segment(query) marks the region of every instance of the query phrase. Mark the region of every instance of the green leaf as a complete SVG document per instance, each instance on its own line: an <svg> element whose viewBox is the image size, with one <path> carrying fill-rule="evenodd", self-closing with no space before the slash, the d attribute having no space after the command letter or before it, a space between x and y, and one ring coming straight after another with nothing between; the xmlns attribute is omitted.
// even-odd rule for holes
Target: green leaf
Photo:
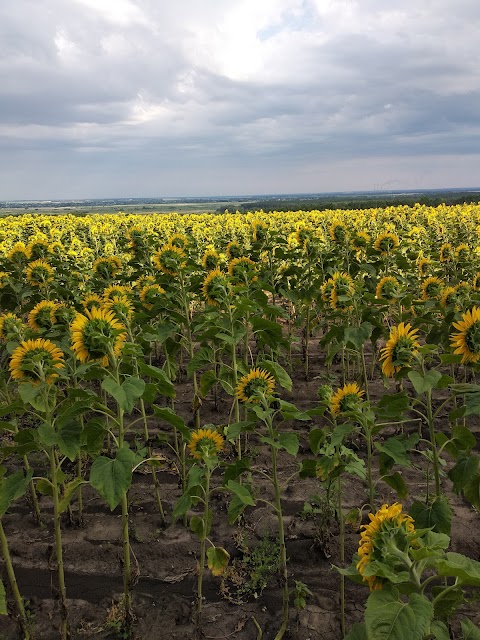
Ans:
<svg viewBox="0 0 480 640"><path fill-rule="evenodd" d="M187 442L190 442L191 438L191 433L185 423L183 419L179 416L171 409L167 407L160 407L157 405L153 405L154 415L160 418L171 425L175 427L180 432Z"/></svg>
<svg viewBox="0 0 480 640"><path fill-rule="evenodd" d="M235 523L235 522L244 510L246 506L244 502L237 496L233 495L229 505L228 512L228 523L231 525Z"/></svg>
<svg viewBox="0 0 480 640"><path fill-rule="evenodd" d="M76 458L80 449L82 433L82 427L81 423L74 420L75 421L65 424L58 429L56 436L57 439L56 444L61 454L69 458L73 462Z"/></svg>
<svg viewBox="0 0 480 640"><path fill-rule="evenodd" d="M226 550L220 547L211 546L207 551L207 566L211 571L214 576L219 576L223 574L229 562L230 556Z"/></svg>
<svg viewBox="0 0 480 640"><path fill-rule="evenodd" d="M0 518L6 513L12 502L21 497L26 493L33 474L33 470L30 470L25 477L22 471L18 471L0 480Z"/></svg>
<svg viewBox="0 0 480 640"><path fill-rule="evenodd" d="M480 628L471 621L470 619L460 621L463 634L463 640L480 640Z"/></svg>
<svg viewBox="0 0 480 640"><path fill-rule="evenodd" d="M72 499L76 493L78 488L83 484L87 484L87 482L81 478L76 477L73 481L66 484L64 490L63 496L59 502L59 512L62 513L67 509Z"/></svg>
<svg viewBox="0 0 480 640"><path fill-rule="evenodd" d="M388 456L398 465L405 467L411 467L411 462L409 458L403 442L397 438L391 437L383 445L379 442L375 442L375 448Z"/></svg>
<svg viewBox="0 0 480 640"><path fill-rule="evenodd" d="M476 509L480 511L480 476L478 473L463 489L463 495L470 503Z"/></svg>
<svg viewBox="0 0 480 640"><path fill-rule="evenodd" d="M480 586L480 562L476 561L461 554L452 552L448 552L443 560L441 559L436 562L436 568L440 576L451 577L456 577L459 584L463 584L473 586Z"/></svg>
<svg viewBox="0 0 480 640"><path fill-rule="evenodd" d="M175 398L175 389L173 384L165 372L165 371L157 367L141 362L139 364L139 370L142 375L147 376L155 380L158 393L169 398Z"/></svg>
<svg viewBox="0 0 480 640"><path fill-rule="evenodd" d="M409 408L409 398L405 392L395 393L397 394L383 395L375 408L375 411L380 418L387 420L393 418L396 420L401 419L402 414Z"/></svg>
<svg viewBox="0 0 480 640"><path fill-rule="evenodd" d="M139 378L135 377L128 377L122 384L122 388L124 391L126 399L126 407L123 408L129 414L133 409L137 400L142 397L143 393L145 389L145 381Z"/></svg>
<svg viewBox="0 0 480 640"><path fill-rule="evenodd" d="M193 357L190 361L187 366L187 372L190 377L193 373L206 366L211 366L215 360L215 355L213 349L209 347L202 347L195 353Z"/></svg>
<svg viewBox="0 0 480 640"><path fill-rule="evenodd" d="M280 410L285 420L289 420L310 421L311 417L306 413L297 409L297 407L293 404L279 399L280 406Z"/></svg>
<svg viewBox="0 0 480 640"><path fill-rule="evenodd" d="M230 441L234 441L241 433L252 430L255 426L255 422L249 421L242 421L237 423L233 423L228 426L226 433L226 439Z"/></svg>
<svg viewBox="0 0 480 640"><path fill-rule="evenodd" d="M217 378L214 370L207 370L201 375L200 380L200 391L201 395L205 398L209 391L214 386L217 381Z"/></svg>
<svg viewBox="0 0 480 640"><path fill-rule="evenodd" d="M433 586L432 591L433 598L438 598L434 606L434 615L436 619L447 622L457 609L462 605L465 600L463 591L460 586L453 589L442 586Z"/></svg>
<svg viewBox="0 0 480 640"><path fill-rule="evenodd" d="M368 322L364 322L358 327L349 327L345 328L344 337L345 342L348 343L348 342L352 343L356 350L360 351L361 348L364 344L370 337L374 328L372 324Z"/></svg>
<svg viewBox="0 0 480 640"><path fill-rule="evenodd" d="M187 492L180 497L176 503L172 515L173 521L175 521L179 518L183 516L188 512L191 507L193 503L191 495Z"/></svg>
<svg viewBox="0 0 480 640"><path fill-rule="evenodd" d="M93 488L97 490L106 501L112 511L119 504L122 498L128 490L132 481L132 470L135 460L135 453L127 447L122 447L116 453L116 457L112 459L101 456L96 459L92 465L90 472L90 483Z"/></svg>
<svg viewBox="0 0 480 640"><path fill-rule="evenodd" d="M466 395L465 404L466 409L465 411L465 415L480 415L480 391L475 393L469 393Z"/></svg>
<svg viewBox="0 0 480 640"><path fill-rule="evenodd" d="M103 380L101 384L102 389L112 397L114 398L120 408L126 411L126 407L128 406L128 403L125 391L119 383L112 379L113 378L108 377Z"/></svg>
<svg viewBox="0 0 480 640"><path fill-rule="evenodd" d="M298 452L299 448L299 441L298 436L294 433L281 433L278 439L281 446L283 448L291 455L296 456Z"/></svg>
<svg viewBox="0 0 480 640"><path fill-rule="evenodd" d="M424 375L416 371L409 371L408 376L414 387L416 392L420 395L437 387L437 385L442 377L442 375L438 370L432 369Z"/></svg>
<svg viewBox="0 0 480 640"><path fill-rule="evenodd" d="M257 368L264 369L273 376L278 384L283 388L289 391L293 390L292 389L292 379L283 367L276 362L268 360L264 360L257 363Z"/></svg>
<svg viewBox="0 0 480 640"><path fill-rule="evenodd" d="M314 455L318 455L319 450L325 441L325 437L326 433L324 429L315 428L310 431L309 436L309 441L311 450Z"/></svg>
<svg viewBox="0 0 480 640"><path fill-rule="evenodd" d="M345 640L368 640L366 627L364 623L355 623L352 627L348 634L345 636Z"/></svg>
<svg viewBox="0 0 480 640"><path fill-rule="evenodd" d="M238 483L233 480L229 480L226 486L229 490L233 492L238 499L245 505L255 506L255 502L253 497L250 491L245 486Z"/></svg>
<svg viewBox="0 0 480 640"><path fill-rule="evenodd" d="M228 465L224 468L223 475L223 484L226 485L228 484L229 480L236 480L241 474L250 469L251 462L249 458L242 457L242 459L236 461Z"/></svg>
<svg viewBox="0 0 480 640"><path fill-rule="evenodd" d="M474 455L461 455L458 459L456 464L448 473L449 478L453 481L453 489L456 493L460 493L463 488L475 478L479 465L479 458Z"/></svg>
<svg viewBox="0 0 480 640"><path fill-rule="evenodd" d="M433 528L434 531L450 535L451 528L452 514L450 506L446 498L442 497L435 500L429 505L417 501L413 503L410 509L409 514L415 522L415 528Z"/></svg>
<svg viewBox="0 0 480 640"><path fill-rule="evenodd" d="M44 399L41 394L42 389L42 385L36 385L26 382L28 383L21 383L18 388L19 394L21 398L25 405L29 404L35 409L43 413L47 410Z"/></svg>
<svg viewBox="0 0 480 640"><path fill-rule="evenodd" d="M434 620L430 627L430 633L433 637L434 640L450 640L450 635L447 627L442 621Z"/></svg>
<svg viewBox="0 0 480 640"><path fill-rule="evenodd" d="M388 475L382 477L382 480L395 491L398 497L403 500L408 496L408 488L403 477L399 472L395 472L394 474Z"/></svg>
<svg viewBox="0 0 480 640"><path fill-rule="evenodd" d="M367 601L365 613L365 622L367 630L367 637L372 640L423 640L433 618L433 605L425 596L414 593L410 595L409 602L401 601L397 589L383 589L385 590L372 592Z"/></svg>

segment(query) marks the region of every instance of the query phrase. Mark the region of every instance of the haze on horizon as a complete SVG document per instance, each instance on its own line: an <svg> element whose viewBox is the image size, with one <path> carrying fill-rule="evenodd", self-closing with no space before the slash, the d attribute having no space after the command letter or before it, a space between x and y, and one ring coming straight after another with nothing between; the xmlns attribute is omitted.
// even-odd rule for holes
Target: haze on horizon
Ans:
<svg viewBox="0 0 480 640"><path fill-rule="evenodd" d="M0 200L170 196L197 196L475 187L480 181L480 51L477 45L480 5L477 0L391 0L179 0L172 4L147 0L18 0L0 5Z"/></svg>

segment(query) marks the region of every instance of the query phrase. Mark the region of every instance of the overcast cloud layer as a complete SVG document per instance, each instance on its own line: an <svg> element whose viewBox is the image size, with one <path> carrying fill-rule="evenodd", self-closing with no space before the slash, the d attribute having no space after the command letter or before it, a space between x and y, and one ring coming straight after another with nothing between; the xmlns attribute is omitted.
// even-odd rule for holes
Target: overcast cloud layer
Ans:
<svg viewBox="0 0 480 640"><path fill-rule="evenodd" d="M471 187L480 186L480 2L476 0L178 0L6 0L0 4L0 199L65 198L273 193L412 188Z"/></svg>

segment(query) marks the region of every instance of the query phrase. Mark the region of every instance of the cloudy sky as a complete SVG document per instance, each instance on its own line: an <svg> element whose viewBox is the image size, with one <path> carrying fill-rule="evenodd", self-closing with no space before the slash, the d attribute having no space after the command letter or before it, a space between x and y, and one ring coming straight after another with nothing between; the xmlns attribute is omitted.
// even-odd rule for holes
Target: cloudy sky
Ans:
<svg viewBox="0 0 480 640"><path fill-rule="evenodd" d="M41 0L5 0L0 3L0 199L31 199L275 193L480 186L480 0Z"/></svg>

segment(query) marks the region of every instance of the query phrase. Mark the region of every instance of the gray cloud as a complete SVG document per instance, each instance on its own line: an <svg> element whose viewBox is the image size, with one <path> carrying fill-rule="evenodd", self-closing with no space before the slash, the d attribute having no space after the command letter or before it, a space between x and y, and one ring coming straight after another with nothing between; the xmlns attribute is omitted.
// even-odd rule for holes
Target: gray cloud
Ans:
<svg viewBox="0 0 480 640"><path fill-rule="evenodd" d="M480 7L476 0L406 0L387 3L377 0L183 0L169 4L146 0L17 0L0 6L0 198L80 197L272 192L364 189L393 180L404 187L474 186L480 163L480 51L476 43Z"/></svg>

